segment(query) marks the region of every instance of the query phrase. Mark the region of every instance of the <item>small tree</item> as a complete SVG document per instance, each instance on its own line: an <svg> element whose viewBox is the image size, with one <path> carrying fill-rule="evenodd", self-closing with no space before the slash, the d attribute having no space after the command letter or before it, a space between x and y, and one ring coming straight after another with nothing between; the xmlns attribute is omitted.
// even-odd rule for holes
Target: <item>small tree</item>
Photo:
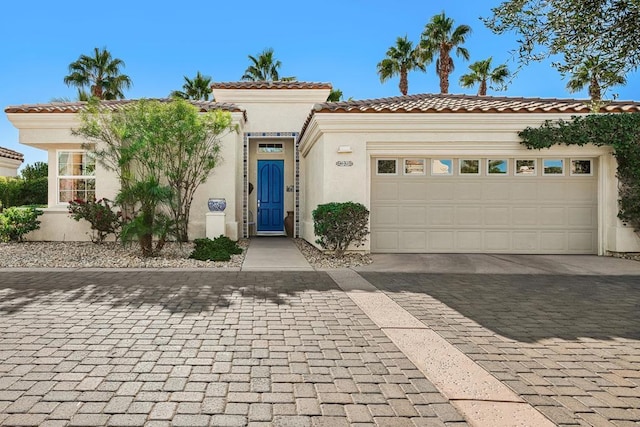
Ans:
<svg viewBox="0 0 640 427"><path fill-rule="evenodd" d="M213 169L220 161L220 140L224 133L235 130L228 112L217 111L202 113L187 101L177 99L165 102L145 100L130 103L114 111L92 104L81 115L82 126L74 132L84 137L95 144L85 146L93 152L97 161L107 169L115 172L120 180L121 190L117 200L122 207L125 221L122 234L123 241L142 232L138 239L145 255L154 255L162 246L150 250L150 243L154 235L162 240L173 234L181 241L188 241L188 224L191 203L198 186L205 182ZM132 228L127 225L128 221L133 223Z"/></svg>
<svg viewBox="0 0 640 427"><path fill-rule="evenodd" d="M350 202L339 203L334 202L326 204L318 205L317 209L312 212L314 223L314 234L319 237L316 241L323 249L333 250L335 257L342 257L344 253L351 244L357 247L361 246L369 233L368 228L368 220L369 212L364 205L358 203Z"/></svg>

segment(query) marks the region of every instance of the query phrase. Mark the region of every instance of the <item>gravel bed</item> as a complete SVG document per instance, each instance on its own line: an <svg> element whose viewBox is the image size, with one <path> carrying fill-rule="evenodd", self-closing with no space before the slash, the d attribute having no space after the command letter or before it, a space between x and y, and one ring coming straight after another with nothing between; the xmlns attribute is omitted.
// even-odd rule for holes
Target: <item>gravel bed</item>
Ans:
<svg viewBox="0 0 640 427"><path fill-rule="evenodd" d="M293 239L296 245L314 269L324 269L345 268L354 267L371 264L373 261L369 254L361 253L345 253L342 258L337 258L330 254L323 252L303 239Z"/></svg>
<svg viewBox="0 0 640 427"><path fill-rule="evenodd" d="M137 245L124 246L119 243L109 242L98 244L87 242L42 242L0 243L0 268L241 268L250 240L243 239L237 243L243 250L242 254L232 256L231 260L227 262L201 261L188 258L193 250L193 243L178 244L173 242L168 242L159 257L149 258L142 257ZM370 264L372 260L368 254L356 253L346 253L343 258L337 258L321 251L302 239L293 239L295 243L312 267L320 269L346 268Z"/></svg>
<svg viewBox="0 0 640 427"><path fill-rule="evenodd" d="M242 265L248 244L248 240L241 240L237 243L243 250L242 254L232 256L231 260L227 262L201 261L188 258L193 250L193 243L185 243L181 245L174 242L168 242L161 252L160 256L152 258L145 258L140 255L140 251L137 245L124 246L119 243L109 242L101 244L96 244L89 242L42 242L0 243L0 268L29 268L33 267L50 268L232 268L236 268Z"/></svg>

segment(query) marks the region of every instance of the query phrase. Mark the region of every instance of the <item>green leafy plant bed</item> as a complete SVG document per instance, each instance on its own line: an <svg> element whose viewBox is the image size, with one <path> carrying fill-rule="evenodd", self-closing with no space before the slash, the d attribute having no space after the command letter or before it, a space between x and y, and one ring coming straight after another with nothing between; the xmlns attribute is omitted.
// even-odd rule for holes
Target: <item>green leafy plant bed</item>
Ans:
<svg viewBox="0 0 640 427"><path fill-rule="evenodd" d="M14 242L23 242L25 234L40 228L40 222L37 218L44 212L32 207L11 207L4 210L0 215L0 241L5 242L13 241Z"/></svg>
<svg viewBox="0 0 640 427"><path fill-rule="evenodd" d="M190 258L202 261L229 261L232 255L241 254L243 251L236 242L222 235L212 240L208 238L199 239L195 239L194 242L195 247L193 252L191 253Z"/></svg>

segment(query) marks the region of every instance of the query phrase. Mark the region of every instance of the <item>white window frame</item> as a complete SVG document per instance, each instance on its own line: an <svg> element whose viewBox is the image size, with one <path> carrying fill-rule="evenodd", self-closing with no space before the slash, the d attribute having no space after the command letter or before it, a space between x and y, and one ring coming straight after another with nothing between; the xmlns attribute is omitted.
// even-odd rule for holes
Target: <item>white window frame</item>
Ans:
<svg viewBox="0 0 640 427"><path fill-rule="evenodd" d="M426 160L423 158L407 158L403 159L403 175L408 176L422 176L426 175L426 171L427 167ZM422 162L422 172L420 173L408 173L407 170L407 166L406 162L409 161Z"/></svg>
<svg viewBox="0 0 640 427"><path fill-rule="evenodd" d="M554 176L556 177L565 176L566 168L566 162L564 158L544 158L546 159L542 159L542 175L545 176ZM546 168L545 161L560 161L562 165L562 173L546 173L545 168Z"/></svg>
<svg viewBox="0 0 640 427"><path fill-rule="evenodd" d="M514 159L514 176L519 177L533 177L538 176L538 163L537 159L529 158L522 158L518 159ZM518 166L518 162L520 161L533 161L534 173L530 174L524 173L519 173Z"/></svg>
<svg viewBox="0 0 640 427"><path fill-rule="evenodd" d="M444 158L432 158L429 163L430 165L430 170L431 176L438 176L445 177L452 176L454 175L454 171L455 163L453 158L446 158L442 157ZM444 161L449 161L450 163L449 172L447 173L441 173L435 172L434 174L434 162L435 162L438 161L442 163Z"/></svg>
<svg viewBox="0 0 640 427"><path fill-rule="evenodd" d="M397 176L398 174L398 159L392 158L376 158L376 175L383 176ZM379 170L379 162L382 161L391 161L395 162L395 173L386 173L382 172L382 174Z"/></svg>
<svg viewBox="0 0 640 427"><path fill-rule="evenodd" d="M571 158L570 161L569 165L570 176L593 176L593 169L594 163L592 159L580 158ZM575 162L576 161L588 161L590 165L589 169L590 173L575 173L573 170L573 162Z"/></svg>
<svg viewBox="0 0 640 427"><path fill-rule="evenodd" d="M60 194L61 190L60 185L60 179L75 180L73 179L81 180L93 180L94 184L94 198L95 196L95 171L96 163L94 158L93 165L93 175L60 175L60 155L63 153L80 153L84 154L83 159L84 160L84 156L89 156L89 151L80 149L60 149L56 151L56 203L59 205L64 205L68 203L68 201L60 201ZM86 165L86 162L82 163Z"/></svg>
<svg viewBox="0 0 640 427"><path fill-rule="evenodd" d="M509 159L507 158L487 158L486 161L486 172L487 176L495 177L496 176L509 176L510 174L509 163ZM492 162L493 161L504 161L506 164L504 173L491 173L490 170L490 162Z"/></svg>
<svg viewBox="0 0 640 427"><path fill-rule="evenodd" d="M480 158L461 158L459 159L458 160L458 172L460 176L477 176L481 175L481 166L482 162ZM473 173L467 172L463 172L462 170L463 162L467 162L465 161L473 161L477 162L477 172Z"/></svg>
<svg viewBox="0 0 640 427"><path fill-rule="evenodd" d="M257 145L256 151L258 154L273 155L280 155L285 153L285 144L282 142L258 142ZM266 146L271 146L266 148L279 148L276 146L279 146L280 150L278 151L261 151L261 145Z"/></svg>

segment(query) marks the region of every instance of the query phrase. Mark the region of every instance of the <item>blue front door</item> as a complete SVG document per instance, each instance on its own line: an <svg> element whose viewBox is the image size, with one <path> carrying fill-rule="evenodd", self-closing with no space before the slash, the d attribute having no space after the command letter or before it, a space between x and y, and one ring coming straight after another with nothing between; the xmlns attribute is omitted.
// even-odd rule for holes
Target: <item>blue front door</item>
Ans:
<svg viewBox="0 0 640 427"><path fill-rule="evenodd" d="M258 190L257 197L258 209L257 232L283 232L284 208L284 204L283 200L284 192L283 176L284 164L284 160L258 160Z"/></svg>

